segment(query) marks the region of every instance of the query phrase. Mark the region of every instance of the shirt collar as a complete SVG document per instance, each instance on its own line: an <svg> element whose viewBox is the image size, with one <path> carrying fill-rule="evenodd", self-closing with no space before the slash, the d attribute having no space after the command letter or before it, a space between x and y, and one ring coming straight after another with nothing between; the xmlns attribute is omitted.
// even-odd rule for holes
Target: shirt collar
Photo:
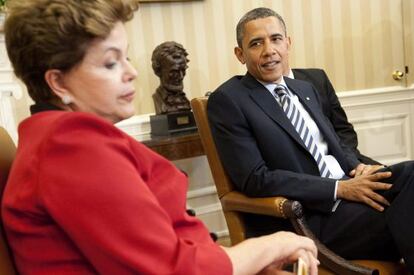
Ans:
<svg viewBox="0 0 414 275"><path fill-rule="evenodd" d="M289 74L286 76L292 79L295 79L292 69L289 69Z"/></svg>
<svg viewBox="0 0 414 275"><path fill-rule="evenodd" d="M270 92L271 92L272 94L275 89L277 85L283 85L287 90L288 92L289 90L283 77L282 78L280 82L281 83L268 83L257 80Z"/></svg>

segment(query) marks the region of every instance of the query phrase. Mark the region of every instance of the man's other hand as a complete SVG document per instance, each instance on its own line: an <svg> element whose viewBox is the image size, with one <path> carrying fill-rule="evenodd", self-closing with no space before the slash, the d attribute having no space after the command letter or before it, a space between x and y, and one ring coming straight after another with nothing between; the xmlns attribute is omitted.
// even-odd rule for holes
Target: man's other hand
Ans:
<svg viewBox="0 0 414 275"><path fill-rule="evenodd" d="M391 172L378 172L374 174L360 174L359 176L346 180L340 180L338 183L337 198L352 201L361 202L366 204L370 206L379 211L384 211L384 206L389 206L390 204L386 199L375 191L380 190L387 190L391 188L393 184L384 183L380 180L391 177Z"/></svg>
<svg viewBox="0 0 414 275"><path fill-rule="evenodd" d="M369 165L361 163L356 167L356 168L351 171L349 175L352 177L357 177L363 175L369 175L373 174L380 169L384 168L386 166L380 165Z"/></svg>

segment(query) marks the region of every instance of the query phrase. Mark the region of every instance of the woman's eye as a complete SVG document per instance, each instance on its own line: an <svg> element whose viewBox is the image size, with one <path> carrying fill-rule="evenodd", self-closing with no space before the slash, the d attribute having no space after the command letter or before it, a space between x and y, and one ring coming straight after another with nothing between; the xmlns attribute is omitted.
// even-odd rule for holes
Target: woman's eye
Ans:
<svg viewBox="0 0 414 275"><path fill-rule="evenodd" d="M113 69L115 67L116 63L117 62L109 62L111 63L106 63L105 66L107 69Z"/></svg>

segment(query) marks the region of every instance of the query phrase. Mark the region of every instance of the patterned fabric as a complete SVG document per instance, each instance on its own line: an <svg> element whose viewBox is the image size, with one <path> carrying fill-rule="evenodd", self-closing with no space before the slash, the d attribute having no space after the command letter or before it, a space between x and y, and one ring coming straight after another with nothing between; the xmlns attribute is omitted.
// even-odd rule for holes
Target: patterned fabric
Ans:
<svg viewBox="0 0 414 275"><path fill-rule="evenodd" d="M277 85L274 91L278 97L283 110L292 124L295 129L301 138L305 146L314 158L318 166L320 173L322 177L330 177L331 174L316 143L307 126L304 119L298 109L292 101L290 96L287 91L286 87L282 85Z"/></svg>

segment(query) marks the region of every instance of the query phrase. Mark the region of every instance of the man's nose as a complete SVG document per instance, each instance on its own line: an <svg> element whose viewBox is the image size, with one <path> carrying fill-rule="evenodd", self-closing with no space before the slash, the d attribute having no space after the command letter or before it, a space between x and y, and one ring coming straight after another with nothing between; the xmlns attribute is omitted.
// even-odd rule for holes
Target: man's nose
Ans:
<svg viewBox="0 0 414 275"><path fill-rule="evenodd" d="M263 48L263 54L266 55L272 55L276 52L273 44L268 41L266 41L265 43L264 41Z"/></svg>

